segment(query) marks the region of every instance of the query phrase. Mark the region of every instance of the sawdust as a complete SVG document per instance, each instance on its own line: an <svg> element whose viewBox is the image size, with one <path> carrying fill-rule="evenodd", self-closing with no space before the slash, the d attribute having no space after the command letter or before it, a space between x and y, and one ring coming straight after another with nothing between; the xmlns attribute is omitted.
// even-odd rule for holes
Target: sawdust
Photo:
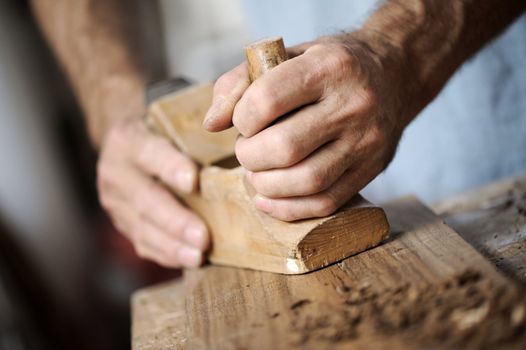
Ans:
<svg viewBox="0 0 526 350"><path fill-rule="evenodd" d="M306 299L302 299L294 303L290 306L290 309L293 310L301 307L305 305L310 303L310 300Z"/></svg>
<svg viewBox="0 0 526 350"><path fill-rule="evenodd" d="M488 349L506 346L517 348L526 348L526 295L523 289L515 285L509 286L497 285L476 271L468 270L461 274L438 284L404 285L377 293L369 286L342 286L338 290L342 297L338 303L319 303L301 300L290 307L295 314L289 328L295 336L292 346L314 341L334 343L347 342L368 337L373 339L397 337L416 347L437 347L467 349Z"/></svg>

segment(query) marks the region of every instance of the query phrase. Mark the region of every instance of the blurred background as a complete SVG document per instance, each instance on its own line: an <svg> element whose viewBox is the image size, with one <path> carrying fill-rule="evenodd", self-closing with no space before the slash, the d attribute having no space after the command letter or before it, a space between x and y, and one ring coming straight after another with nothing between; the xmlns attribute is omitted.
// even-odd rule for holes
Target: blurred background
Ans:
<svg viewBox="0 0 526 350"><path fill-rule="evenodd" d="M137 288L178 277L180 272L161 268L137 258L132 246L112 226L98 204L95 185L96 154L89 143L81 112L66 81L36 25L27 2L22 0L0 0L0 349L130 349L130 295ZM488 47L485 54L474 58L462 68L463 80L453 78L444 91L407 130L393 165L365 191L367 197L378 202L417 191L428 202L461 190L468 182L472 188L518 171L513 164L502 163L499 168L492 169L486 151L480 144L499 145L518 140L522 129L507 121L520 112L520 96L508 93L494 97L489 88L467 98L461 93L476 88L496 86L493 82L501 82L498 91L508 91L526 76L524 68L511 75L512 64L500 56L511 47L516 50L511 54L519 63L526 50L513 40L523 34L524 19ZM195 82L210 81L242 61L242 47L251 40L265 36L283 34L290 45L361 23L370 9L358 2L351 2L358 9L350 14L337 10L351 3L346 0L326 0L322 2L252 1L249 8L244 0L148 0L143 6L160 3L160 10L150 20L157 21L164 34L152 37L153 44L163 48L167 77L184 76ZM413 164L425 164L436 150L451 150L450 169L437 171L441 164L419 168L421 182L412 181ZM476 122L496 116L502 119L502 134L516 136L497 139L498 134L491 130L481 133L470 126L473 120L460 118L463 114L477 118ZM468 135L450 133L452 126L469 130ZM490 147L492 158L499 159L498 151L504 147ZM500 114L495 101L510 107ZM452 184L448 193L442 192L443 182ZM516 159L523 159L525 152L516 152ZM470 173L474 179L463 178ZM461 146L466 152L456 152Z"/></svg>
<svg viewBox="0 0 526 350"><path fill-rule="evenodd" d="M0 349L130 349L130 321L129 298L132 291L142 286L177 277L181 272L165 270L137 258L131 245L114 230L97 202L95 183L95 167L96 155L89 143L81 114L70 89L33 19L29 4L19 0L0 0ZM242 46L248 38L242 19L239 1L162 1L172 13L186 13L175 21L169 17L163 20L177 33L184 33L173 38L165 45L169 56L178 64L169 66L170 74L175 75L182 72L194 80L203 81L240 62ZM214 50L222 50L221 60L200 62L199 58L210 57ZM184 58L179 55L183 47L186 52Z"/></svg>

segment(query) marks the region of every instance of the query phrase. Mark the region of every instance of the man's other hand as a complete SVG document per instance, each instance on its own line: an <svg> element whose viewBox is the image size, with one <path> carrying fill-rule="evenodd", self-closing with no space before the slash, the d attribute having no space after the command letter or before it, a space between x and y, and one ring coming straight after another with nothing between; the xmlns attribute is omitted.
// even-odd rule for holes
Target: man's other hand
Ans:
<svg viewBox="0 0 526 350"><path fill-rule="evenodd" d="M179 203L170 189L186 192L195 191L197 183L197 167L191 160L181 153L164 138L150 132L141 119L124 121L112 127L103 144L97 170L100 201L111 217L118 230L127 236L133 244L138 255L167 267L195 267L201 265L203 252L209 246L209 235L205 225L198 216Z"/></svg>

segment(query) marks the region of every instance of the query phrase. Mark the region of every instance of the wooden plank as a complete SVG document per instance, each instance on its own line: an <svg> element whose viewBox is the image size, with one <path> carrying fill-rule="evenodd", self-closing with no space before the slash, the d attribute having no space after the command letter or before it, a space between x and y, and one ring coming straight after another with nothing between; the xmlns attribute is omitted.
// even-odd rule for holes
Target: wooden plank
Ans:
<svg viewBox="0 0 526 350"><path fill-rule="evenodd" d="M522 240L501 247L496 250L491 252L491 261L505 274L509 276L521 284L526 285L526 240Z"/></svg>
<svg viewBox="0 0 526 350"><path fill-rule="evenodd" d="M428 209L414 199L405 199L390 204L386 208L392 228L392 238L383 245L347 259L343 262L306 275L286 276L262 272L211 266L206 268L185 273L187 328L187 346L198 349L236 349L240 348L287 349L296 347L322 349L347 348L350 344L357 348L420 348L426 345L447 348L455 347L454 341L463 341L466 347L496 344L510 336L499 327L500 333L493 328L511 318L514 312L516 322L509 326L510 331L524 325L525 302L524 295L519 292L486 260ZM513 299L500 314L493 309L499 306L498 300ZM509 346L525 346L526 340L523 336ZM480 297L478 305L467 305ZM503 295L503 291L513 293L513 297ZM491 322L482 322L491 316Z"/></svg>
<svg viewBox="0 0 526 350"><path fill-rule="evenodd" d="M510 194L516 191L523 192L526 185L526 173L518 176L503 179L475 189L449 197L433 204L432 208L439 216L446 216L484 209L490 209L501 206L507 201Z"/></svg>
<svg viewBox="0 0 526 350"><path fill-rule="evenodd" d="M458 195L435 204L432 209L445 219L446 223L454 229L466 240L497 266L500 270L520 283L526 285L526 175L503 180L479 189Z"/></svg>
<svg viewBox="0 0 526 350"><path fill-rule="evenodd" d="M487 349L504 340L507 348L524 348L526 340L522 338L513 338L509 333L483 325L455 333L447 326L464 319L477 321L485 307L458 307L448 314L440 305L457 300L463 305L471 300L477 302L481 290L497 292L490 294L490 300L505 300L506 294L499 294L495 286L505 285L508 292L516 289L486 260L426 208L414 200L407 199L391 203L385 207L392 226L391 239L383 245L347 259L343 262L306 275L288 276L231 268L211 267L186 273L186 286L180 281L140 291L133 299L133 348L137 350L175 348L272 348L346 348L350 345L357 349L383 348L396 349L427 348L476 348L483 341ZM487 316L493 325L499 325L503 315L513 314L516 320L522 315L522 320L508 329L515 330L520 326L524 327L524 301L504 304L509 307L499 314L491 313ZM444 285L458 285L461 280L469 280L469 268L483 276L475 285L465 284L463 288L444 291ZM368 315L371 307L381 307L381 300L393 300L383 308L384 312L375 318ZM450 341L466 336L470 346L461 346ZM377 322L385 318L388 322L378 329L370 325L371 318ZM184 287L190 292L186 301L187 319L184 323L182 317L185 312ZM393 303L402 301L400 295L410 302L401 309ZM468 292L474 293L467 302L460 294ZM409 310L423 311L424 316L419 318ZM443 291L429 296L430 290ZM479 334L493 335L491 340ZM436 324L445 326L437 329ZM390 307L394 312L386 312Z"/></svg>
<svg viewBox="0 0 526 350"><path fill-rule="evenodd" d="M185 306L184 287L180 278L172 282L162 284L152 287L143 289L135 293L132 297L132 350L159 350L186 349L186 328Z"/></svg>

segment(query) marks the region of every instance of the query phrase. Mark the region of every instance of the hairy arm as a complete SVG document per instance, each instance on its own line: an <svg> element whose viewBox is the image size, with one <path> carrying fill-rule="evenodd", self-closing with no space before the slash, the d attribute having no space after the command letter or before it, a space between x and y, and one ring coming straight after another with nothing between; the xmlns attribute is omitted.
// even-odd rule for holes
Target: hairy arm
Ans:
<svg viewBox="0 0 526 350"><path fill-rule="evenodd" d="M486 44L497 36L514 20L522 14L526 8L526 2L514 0L490 0L486 1L466 0L448 0L444 1L424 0L389 0L372 15L360 31L347 35L360 39L380 57L386 58L390 57L404 63L401 67L406 75L411 75L420 91L421 95L415 108L419 111L436 96L456 70L461 65Z"/></svg>
<svg viewBox="0 0 526 350"><path fill-rule="evenodd" d="M242 135L236 143L236 154L241 164L248 170L247 177L258 193L254 199L257 208L283 220L294 220L331 214L382 172L392 159L403 130L438 93L458 67L520 15L526 6L525 1L509 0L387 0L358 31L325 37L291 48L292 58L267 73L249 86L246 67L240 66L222 76L214 87L214 102L205 119L205 127L210 131L220 131L234 124Z"/></svg>
<svg viewBox="0 0 526 350"><path fill-rule="evenodd" d="M143 118L145 112L144 99L145 85L163 70L160 51L151 43L162 43L160 32L149 26L146 16L155 16L155 1L130 0L32 0L34 12L51 46L69 78L84 112L93 144L99 149L100 155L97 166L97 184L100 202L107 211L116 227L131 240L139 255L168 267L195 266L201 264L203 251L208 247L209 238L207 228L198 216L179 203L172 193L172 189L188 192L195 190L197 179L197 166L165 139L151 132L146 128Z"/></svg>
<svg viewBox="0 0 526 350"><path fill-rule="evenodd" d="M144 115L145 110L144 105L144 91L146 83L151 80L156 68L148 55L151 51L147 43L148 29L144 19L145 11L150 11L138 0L32 0L33 11L46 37L69 79L84 112L93 144L99 149L106 134L117 121Z"/></svg>

